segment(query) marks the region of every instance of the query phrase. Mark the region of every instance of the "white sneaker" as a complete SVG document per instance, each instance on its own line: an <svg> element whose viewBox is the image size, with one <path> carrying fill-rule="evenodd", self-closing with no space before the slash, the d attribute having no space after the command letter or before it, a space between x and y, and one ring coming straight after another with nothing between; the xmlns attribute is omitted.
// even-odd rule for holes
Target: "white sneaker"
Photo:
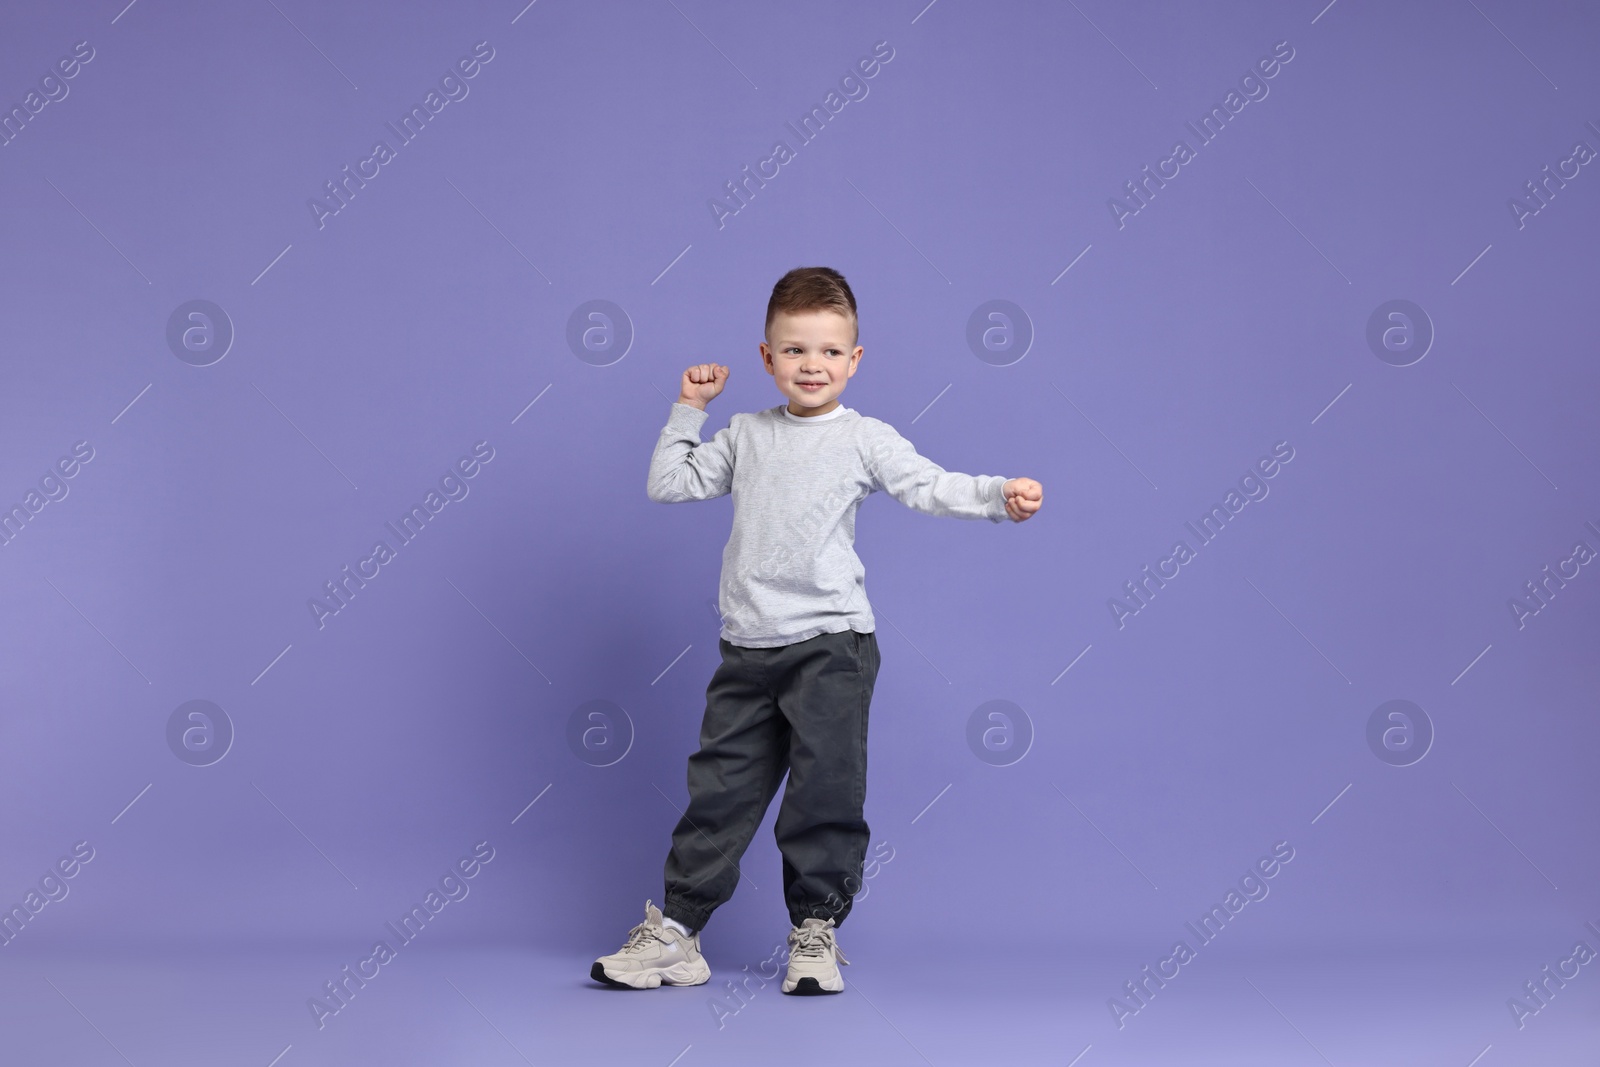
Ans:
<svg viewBox="0 0 1600 1067"><path fill-rule="evenodd" d="M663 984L686 985L704 984L710 977L710 968L700 952L699 932L688 937L664 925L661 911L647 900L645 921L631 929L623 946L618 952L598 958L591 969L591 978L608 985L638 989L653 989Z"/></svg>
<svg viewBox="0 0 1600 1067"><path fill-rule="evenodd" d="M787 940L791 949L786 977L781 987L782 993L796 995L817 995L841 992L845 986L837 964L849 964L835 941L834 921L831 917L825 920L807 917L801 926L792 929Z"/></svg>

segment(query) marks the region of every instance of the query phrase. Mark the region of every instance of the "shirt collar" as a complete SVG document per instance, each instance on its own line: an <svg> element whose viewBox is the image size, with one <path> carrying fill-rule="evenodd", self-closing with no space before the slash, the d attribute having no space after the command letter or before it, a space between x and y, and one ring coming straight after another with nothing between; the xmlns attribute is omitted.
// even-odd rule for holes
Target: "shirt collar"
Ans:
<svg viewBox="0 0 1600 1067"><path fill-rule="evenodd" d="M845 406L841 405L822 415L810 416L798 416L788 410L787 403L780 408L787 420L804 423L812 423L826 421L842 416L851 410Z"/></svg>

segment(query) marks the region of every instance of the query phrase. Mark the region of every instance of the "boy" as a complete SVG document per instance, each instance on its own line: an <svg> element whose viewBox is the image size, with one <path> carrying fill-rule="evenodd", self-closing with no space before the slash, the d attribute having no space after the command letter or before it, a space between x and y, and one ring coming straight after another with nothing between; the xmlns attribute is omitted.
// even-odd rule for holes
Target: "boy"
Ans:
<svg viewBox="0 0 1600 1067"><path fill-rule="evenodd" d="M1042 487L1033 479L951 473L919 455L890 425L843 406L837 400L862 358L854 295L842 275L828 267L789 270L772 291L760 354L788 405L735 415L708 443L699 440L707 403L723 391L730 369L713 363L689 367L651 459L647 489L650 500L670 503L734 495L733 529L723 553L719 594L721 663L708 686L699 750L688 758L689 807L676 825L665 867L664 913L647 900L645 921L632 929L620 951L596 960L590 977L609 985L641 988L705 983L711 972L700 951L699 930L737 887L740 859L787 770L788 780L774 833L783 858L784 895L792 926L784 994L834 994L844 989L837 963L847 963L833 933L849 913L870 835L864 812L868 709L879 666L874 617L865 595L863 566L852 546L859 502L880 488L913 509L938 516L1023 522L1041 507Z"/></svg>

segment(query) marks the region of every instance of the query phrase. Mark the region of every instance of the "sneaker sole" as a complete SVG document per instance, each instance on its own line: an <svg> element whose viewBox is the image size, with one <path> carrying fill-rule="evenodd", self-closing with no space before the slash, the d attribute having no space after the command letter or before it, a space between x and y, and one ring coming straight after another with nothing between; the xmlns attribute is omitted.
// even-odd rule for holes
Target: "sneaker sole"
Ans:
<svg viewBox="0 0 1600 1067"><path fill-rule="evenodd" d="M671 968L636 973L640 984L634 984L611 977L599 961L594 962L590 972L591 978L613 988L636 989L652 989L664 984L690 986L703 984L709 981L710 969L702 960L699 969L682 963Z"/></svg>
<svg viewBox="0 0 1600 1067"><path fill-rule="evenodd" d="M817 995L827 995L836 994L843 991L843 989L833 990L823 988L817 979L812 976L799 979L794 989L783 989L782 992L788 995L810 996Z"/></svg>

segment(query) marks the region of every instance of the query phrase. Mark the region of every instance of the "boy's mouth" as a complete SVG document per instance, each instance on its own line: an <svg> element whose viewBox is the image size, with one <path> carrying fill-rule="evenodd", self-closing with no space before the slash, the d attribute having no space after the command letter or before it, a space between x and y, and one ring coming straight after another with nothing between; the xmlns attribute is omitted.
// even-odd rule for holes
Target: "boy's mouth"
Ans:
<svg viewBox="0 0 1600 1067"><path fill-rule="evenodd" d="M823 382L800 382L799 385L802 389L806 389L808 391L814 391L823 387L827 383Z"/></svg>

